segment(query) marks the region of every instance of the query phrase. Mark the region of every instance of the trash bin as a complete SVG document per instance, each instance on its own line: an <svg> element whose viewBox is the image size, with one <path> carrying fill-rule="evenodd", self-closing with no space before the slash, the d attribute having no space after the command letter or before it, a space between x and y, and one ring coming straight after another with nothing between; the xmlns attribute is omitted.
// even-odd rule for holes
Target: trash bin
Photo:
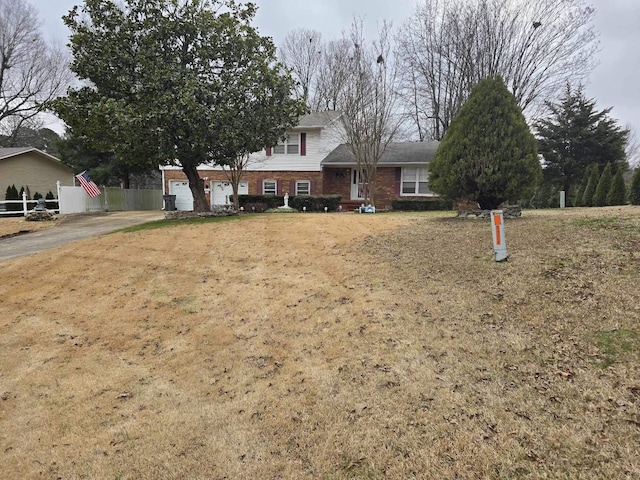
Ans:
<svg viewBox="0 0 640 480"><path fill-rule="evenodd" d="M175 211L176 209L175 203L176 197L176 195L163 195L164 207L165 211Z"/></svg>

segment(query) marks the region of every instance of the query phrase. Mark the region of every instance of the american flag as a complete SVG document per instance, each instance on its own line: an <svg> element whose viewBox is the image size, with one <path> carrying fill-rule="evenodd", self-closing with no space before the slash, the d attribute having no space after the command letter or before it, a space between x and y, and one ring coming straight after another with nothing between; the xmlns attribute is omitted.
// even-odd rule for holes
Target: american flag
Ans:
<svg viewBox="0 0 640 480"><path fill-rule="evenodd" d="M85 171L75 176L89 196L92 198L97 196L101 194L101 192L97 185L93 182Z"/></svg>

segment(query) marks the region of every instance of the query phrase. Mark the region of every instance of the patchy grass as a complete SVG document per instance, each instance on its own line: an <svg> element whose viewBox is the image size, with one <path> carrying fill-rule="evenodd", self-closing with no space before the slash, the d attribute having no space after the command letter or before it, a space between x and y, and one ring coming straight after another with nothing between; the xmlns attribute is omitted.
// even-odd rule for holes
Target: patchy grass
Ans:
<svg viewBox="0 0 640 480"><path fill-rule="evenodd" d="M203 217L174 220L169 220L165 219L143 223L124 228L116 231L123 233L128 233L160 229L170 227L178 227L186 225L204 225L212 223L219 223L234 220L238 220L242 218L247 218L251 216L251 214L236 216L210 217Z"/></svg>
<svg viewBox="0 0 640 480"><path fill-rule="evenodd" d="M241 222L209 222L98 237L1 264L5 280L0 289L0 445L6 478L253 478L339 479L482 478L639 478L640 472L640 371L638 352L640 293L638 289L640 211L639 207L531 212L505 223L509 262L493 262L489 221L446 218L450 214L344 214L252 216ZM53 272L48 280L34 285L34 272ZM625 228L595 228L615 222Z"/></svg>
<svg viewBox="0 0 640 480"><path fill-rule="evenodd" d="M597 363L602 368L606 368L621 360L626 361L636 361L640 359L640 336L637 331L624 329L614 329L607 331L600 331L593 334L591 338L600 351L599 359Z"/></svg>

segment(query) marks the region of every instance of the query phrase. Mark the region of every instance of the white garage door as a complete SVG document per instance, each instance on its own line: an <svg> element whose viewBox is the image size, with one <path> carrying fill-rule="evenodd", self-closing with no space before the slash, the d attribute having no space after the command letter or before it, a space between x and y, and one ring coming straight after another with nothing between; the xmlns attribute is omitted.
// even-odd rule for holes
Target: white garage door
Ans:
<svg viewBox="0 0 640 480"><path fill-rule="evenodd" d="M231 204L230 198L233 194L233 189L230 182L222 182L218 181L216 182L212 182L212 193L211 198L213 206L225 206ZM244 195L248 194L248 182L242 180L239 185L239 195Z"/></svg>
<svg viewBox="0 0 640 480"><path fill-rule="evenodd" d="M169 194L176 195L176 209L184 211L193 211L193 198L192 194L190 190L188 181L171 180L169 183Z"/></svg>

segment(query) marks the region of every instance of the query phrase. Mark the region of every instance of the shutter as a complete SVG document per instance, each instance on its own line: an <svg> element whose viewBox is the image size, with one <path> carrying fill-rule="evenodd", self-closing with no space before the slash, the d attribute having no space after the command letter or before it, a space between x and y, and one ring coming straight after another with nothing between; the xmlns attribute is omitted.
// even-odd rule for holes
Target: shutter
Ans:
<svg viewBox="0 0 640 480"><path fill-rule="evenodd" d="M276 193L277 195L281 195L283 194L282 189L282 184L283 182L275 180L276 184Z"/></svg>
<svg viewBox="0 0 640 480"><path fill-rule="evenodd" d="M296 195L296 191L295 186L296 188L296 181L291 179L289 189L289 194L292 195Z"/></svg>
<svg viewBox="0 0 640 480"><path fill-rule="evenodd" d="M401 188L402 168L400 167L396 167L395 178L395 195L398 196L401 194Z"/></svg>
<svg viewBox="0 0 640 480"><path fill-rule="evenodd" d="M316 194L315 189L315 181L311 180L310 181L310 189L309 191L310 195L314 195Z"/></svg>
<svg viewBox="0 0 640 480"><path fill-rule="evenodd" d="M257 183L256 192L257 195L262 195L262 179L258 179Z"/></svg>
<svg viewBox="0 0 640 480"><path fill-rule="evenodd" d="M266 150L266 155L268 156L272 156L272 147L267 147Z"/></svg>
<svg viewBox="0 0 640 480"><path fill-rule="evenodd" d="M306 156L306 133L304 132L300 134L300 155L302 156Z"/></svg>

